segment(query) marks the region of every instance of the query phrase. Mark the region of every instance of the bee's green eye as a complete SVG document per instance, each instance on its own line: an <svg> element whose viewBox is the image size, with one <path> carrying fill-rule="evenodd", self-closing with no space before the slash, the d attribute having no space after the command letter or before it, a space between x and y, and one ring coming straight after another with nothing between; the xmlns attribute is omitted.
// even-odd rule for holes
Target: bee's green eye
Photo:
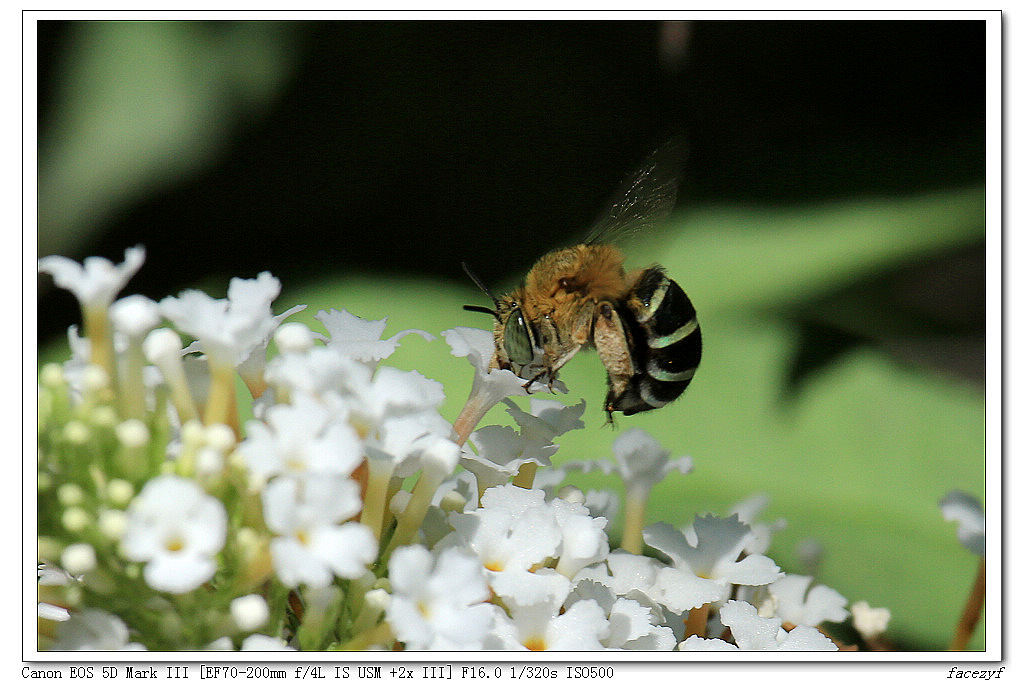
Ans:
<svg viewBox="0 0 1024 682"><path fill-rule="evenodd" d="M517 309L506 322L504 340L505 350L509 358L514 364L523 366L528 365L534 358L533 346L530 336L522 311Z"/></svg>

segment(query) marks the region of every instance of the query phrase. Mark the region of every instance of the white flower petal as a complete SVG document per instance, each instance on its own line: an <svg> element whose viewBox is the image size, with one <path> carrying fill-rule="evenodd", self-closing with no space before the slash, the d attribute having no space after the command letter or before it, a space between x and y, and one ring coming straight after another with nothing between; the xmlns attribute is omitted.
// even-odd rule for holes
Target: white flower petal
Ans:
<svg viewBox="0 0 1024 682"><path fill-rule="evenodd" d="M692 635L679 645L678 649L682 651L736 651L740 649L736 645L717 638L704 639L696 635Z"/></svg>
<svg viewBox="0 0 1024 682"><path fill-rule="evenodd" d="M143 575L147 583L155 589L178 594L190 591L200 586L212 577L216 569L216 563L211 557L201 554L177 552L173 554L169 553L158 554L145 565Z"/></svg>
<svg viewBox="0 0 1024 682"><path fill-rule="evenodd" d="M823 585L816 585L808 591L812 578L808 576L792 575L785 575L769 585L769 592L778 599L776 613L783 621L797 625L815 626L824 621L843 622L849 615L845 608L847 600L835 590Z"/></svg>
<svg viewBox="0 0 1024 682"><path fill-rule="evenodd" d="M547 629L546 643L549 650L597 650L605 648L601 640L608 636L609 624L601 607L594 600L583 600L572 605L561 615L554 618Z"/></svg>
<svg viewBox="0 0 1024 682"><path fill-rule="evenodd" d="M955 490L947 494L940 502L940 507L944 518L948 521L956 520L959 524L958 537L962 545L974 554L984 555L985 547L985 524L984 513L981 504L977 498L963 491Z"/></svg>
<svg viewBox="0 0 1024 682"><path fill-rule="evenodd" d="M685 567L665 567L659 571L653 588L657 601L673 612L678 613L709 603L720 601L729 595L729 586L723 582L697 576Z"/></svg>
<svg viewBox="0 0 1024 682"><path fill-rule="evenodd" d="M800 625L783 635L778 645L778 650L783 651L838 651L838 646L816 628L804 625Z"/></svg>
<svg viewBox="0 0 1024 682"><path fill-rule="evenodd" d="M401 338L410 334L417 334L429 341L433 340L433 336L424 331L416 329L404 330L387 339L381 339L388 318L377 320L364 320L344 310L338 311L333 309L328 311L321 311L315 316L326 328L330 337L327 347L359 361L375 363L391 355L396 349Z"/></svg>
<svg viewBox="0 0 1024 682"><path fill-rule="evenodd" d="M368 571L368 566L377 557L378 544L371 530L358 522L349 522L339 526L318 528L312 533L311 543L317 556L332 569L333 574L348 579L359 577Z"/></svg>
<svg viewBox="0 0 1024 682"><path fill-rule="evenodd" d="M722 624L730 628L734 639L738 647L742 650L775 650L778 646L777 638L780 630L782 621L778 618L763 618L758 616L754 606L746 602L731 600L720 608L720 617Z"/></svg>
<svg viewBox="0 0 1024 682"><path fill-rule="evenodd" d="M131 278L141 267L145 259L145 249L141 246L125 249L125 261L116 266L107 259L99 257L87 257L81 265L72 260L62 256L48 256L38 260L38 270L52 275L56 285L72 292L83 307L109 306Z"/></svg>
<svg viewBox="0 0 1024 682"><path fill-rule="evenodd" d="M778 566L769 558L763 555L750 555L735 563L723 563L716 572L716 576L731 583L739 585L765 585L773 582L783 575Z"/></svg>
<svg viewBox="0 0 1024 682"><path fill-rule="evenodd" d="M73 613L69 619L58 624L56 631L56 640L51 650L66 651L112 651L145 649L139 644L130 644L128 628L118 617L95 608L86 608L79 612Z"/></svg>

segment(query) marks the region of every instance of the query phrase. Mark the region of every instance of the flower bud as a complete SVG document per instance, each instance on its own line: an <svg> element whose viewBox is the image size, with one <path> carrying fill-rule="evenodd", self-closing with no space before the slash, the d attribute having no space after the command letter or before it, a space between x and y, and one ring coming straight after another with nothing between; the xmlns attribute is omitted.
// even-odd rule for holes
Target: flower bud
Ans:
<svg viewBox="0 0 1024 682"><path fill-rule="evenodd" d="M230 604L231 615L240 630L248 632L258 629L266 623L269 616L269 608L263 597L256 594L250 594L233 600Z"/></svg>
<svg viewBox="0 0 1024 682"><path fill-rule="evenodd" d="M108 405L100 405L95 408L90 415L92 424L104 428L114 428L118 423L118 416L115 408Z"/></svg>
<svg viewBox="0 0 1024 682"><path fill-rule="evenodd" d="M81 504L84 499L84 493L79 485L72 483L64 483L57 490L57 496L60 503L67 507L75 506Z"/></svg>
<svg viewBox="0 0 1024 682"><path fill-rule="evenodd" d="M110 378L107 372L100 365L90 364L83 369L81 377L83 387L86 392L95 393L109 388L110 384Z"/></svg>
<svg viewBox="0 0 1024 682"><path fill-rule="evenodd" d="M135 493L132 484L125 480L121 479L113 479L107 484L106 493L107 497L110 502L118 506L126 506Z"/></svg>
<svg viewBox="0 0 1024 682"><path fill-rule="evenodd" d="M65 426L63 432L64 438L70 443L74 445L82 445L89 441L90 431L88 427L80 421L74 420L68 422Z"/></svg>
<svg viewBox="0 0 1024 682"><path fill-rule="evenodd" d="M97 520L98 526L101 532L106 537L112 540L119 540L123 536L127 522L126 513L117 509L104 509L99 514Z"/></svg>
<svg viewBox="0 0 1024 682"><path fill-rule="evenodd" d="M312 332L304 325L300 323L291 322L280 325L274 335L275 342L282 353L301 353L313 347L314 343L314 337Z"/></svg>
<svg viewBox="0 0 1024 682"><path fill-rule="evenodd" d="M78 543L67 546L61 554L61 564L66 571L73 575L77 575L87 573L96 567L96 556L94 548L90 545L86 543Z"/></svg>
<svg viewBox="0 0 1024 682"><path fill-rule="evenodd" d="M566 485L559 489L558 493L558 497L567 502L579 504L584 504L586 499L584 493L577 487L573 485Z"/></svg>
<svg viewBox="0 0 1024 682"><path fill-rule="evenodd" d="M80 507L70 507L62 514L62 524L66 530L72 533L79 533L90 524L90 518L86 511Z"/></svg>
<svg viewBox="0 0 1024 682"><path fill-rule="evenodd" d="M144 423L137 419L130 419L118 424L115 428L115 432L120 442L125 448L134 449L141 448L148 444L149 440L149 433L147 428Z"/></svg>
<svg viewBox="0 0 1024 682"><path fill-rule="evenodd" d="M408 491L404 490L400 490L395 493L390 502L389 508L392 514L399 516L403 513L412 497L412 494Z"/></svg>
<svg viewBox="0 0 1024 682"><path fill-rule="evenodd" d="M48 363L41 369L39 379L42 386L51 389L57 389L63 387L65 383L63 369L58 363Z"/></svg>
<svg viewBox="0 0 1024 682"><path fill-rule="evenodd" d="M236 441L233 430L228 425L218 423L207 426L204 433L206 444L221 453L226 453L235 445Z"/></svg>

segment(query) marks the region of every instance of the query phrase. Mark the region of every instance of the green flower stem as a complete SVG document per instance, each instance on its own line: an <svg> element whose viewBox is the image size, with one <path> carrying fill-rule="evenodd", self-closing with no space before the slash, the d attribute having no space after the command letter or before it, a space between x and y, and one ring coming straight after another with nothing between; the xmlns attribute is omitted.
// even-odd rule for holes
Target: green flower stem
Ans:
<svg viewBox="0 0 1024 682"><path fill-rule="evenodd" d="M222 423L232 427L236 435L239 436L239 428L235 395L235 369L230 365L216 362L210 357L210 386L208 399L205 407L203 423L207 425L218 423Z"/></svg>
<svg viewBox="0 0 1024 682"><path fill-rule="evenodd" d="M984 602L985 592L985 558L981 557L974 584L968 598L949 647L949 651L963 651L968 645L977 625Z"/></svg>
<svg viewBox="0 0 1024 682"><path fill-rule="evenodd" d="M117 376L116 361L113 343L113 336L109 318L107 306L89 306L82 309L85 336L90 340L91 363L99 366L105 370L111 383L111 387L116 391Z"/></svg>
<svg viewBox="0 0 1024 682"><path fill-rule="evenodd" d="M368 469L366 492L362 513L360 519L361 523L369 527L379 542L382 534L384 518L388 501L387 493L391 482L393 468L390 463L380 458L367 457Z"/></svg>
<svg viewBox="0 0 1024 682"><path fill-rule="evenodd" d="M358 635L342 645L339 650L352 651L363 651L374 645L378 645L389 648L394 639L394 636L389 625L385 621L372 629L364 632Z"/></svg>
<svg viewBox="0 0 1024 682"><path fill-rule="evenodd" d="M145 390L143 378L143 371L146 361L141 344L138 340L132 339L124 356L123 372L119 386L118 398L121 415L126 418L142 419L145 414Z"/></svg>
<svg viewBox="0 0 1024 682"><path fill-rule="evenodd" d="M190 390L184 368L180 358L176 357L159 364L159 368L169 389L170 399L179 418L179 422L183 424L200 416L197 409Z"/></svg>
<svg viewBox="0 0 1024 682"><path fill-rule="evenodd" d="M382 561L386 564L387 558L396 547L412 542L426 515L432 498L444 478L429 471L429 468L425 468L412 490L412 496L398 520L397 527L387 551Z"/></svg>
<svg viewBox="0 0 1024 682"><path fill-rule="evenodd" d="M376 625L382 613L379 608L367 602L365 599L366 590L363 590L358 596L363 600L362 605L352 624L351 631L357 633L370 631Z"/></svg>
<svg viewBox="0 0 1024 682"><path fill-rule="evenodd" d="M394 521L394 516L391 509L391 501L396 493L401 489L405 479L392 476L386 494L386 503L384 509L382 528L388 528L390 524Z"/></svg>
<svg viewBox="0 0 1024 682"><path fill-rule="evenodd" d="M642 553L643 543L643 537L642 532L646 513L647 497L630 493L628 490L625 498L623 530L621 546L625 551L638 555Z"/></svg>

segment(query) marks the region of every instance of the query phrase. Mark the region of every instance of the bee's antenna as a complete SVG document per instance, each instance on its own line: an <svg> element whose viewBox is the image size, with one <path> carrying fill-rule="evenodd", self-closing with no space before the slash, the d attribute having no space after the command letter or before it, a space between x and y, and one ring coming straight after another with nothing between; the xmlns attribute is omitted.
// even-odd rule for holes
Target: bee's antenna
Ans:
<svg viewBox="0 0 1024 682"><path fill-rule="evenodd" d="M465 272L471 279L495 304L497 307L498 300L482 282L469 268L465 262L461 262L461 266ZM494 311L476 306L464 306L465 309L470 310L481 310L496 315Z"/></svg>
<svg viewBox="0 0 1024 682"><path fill-rule="evenodd" d="M489 314L497 318L499 317L496 311L482 306L468 305L464 305L463 308L468 311L481 312Z"/></svg>

